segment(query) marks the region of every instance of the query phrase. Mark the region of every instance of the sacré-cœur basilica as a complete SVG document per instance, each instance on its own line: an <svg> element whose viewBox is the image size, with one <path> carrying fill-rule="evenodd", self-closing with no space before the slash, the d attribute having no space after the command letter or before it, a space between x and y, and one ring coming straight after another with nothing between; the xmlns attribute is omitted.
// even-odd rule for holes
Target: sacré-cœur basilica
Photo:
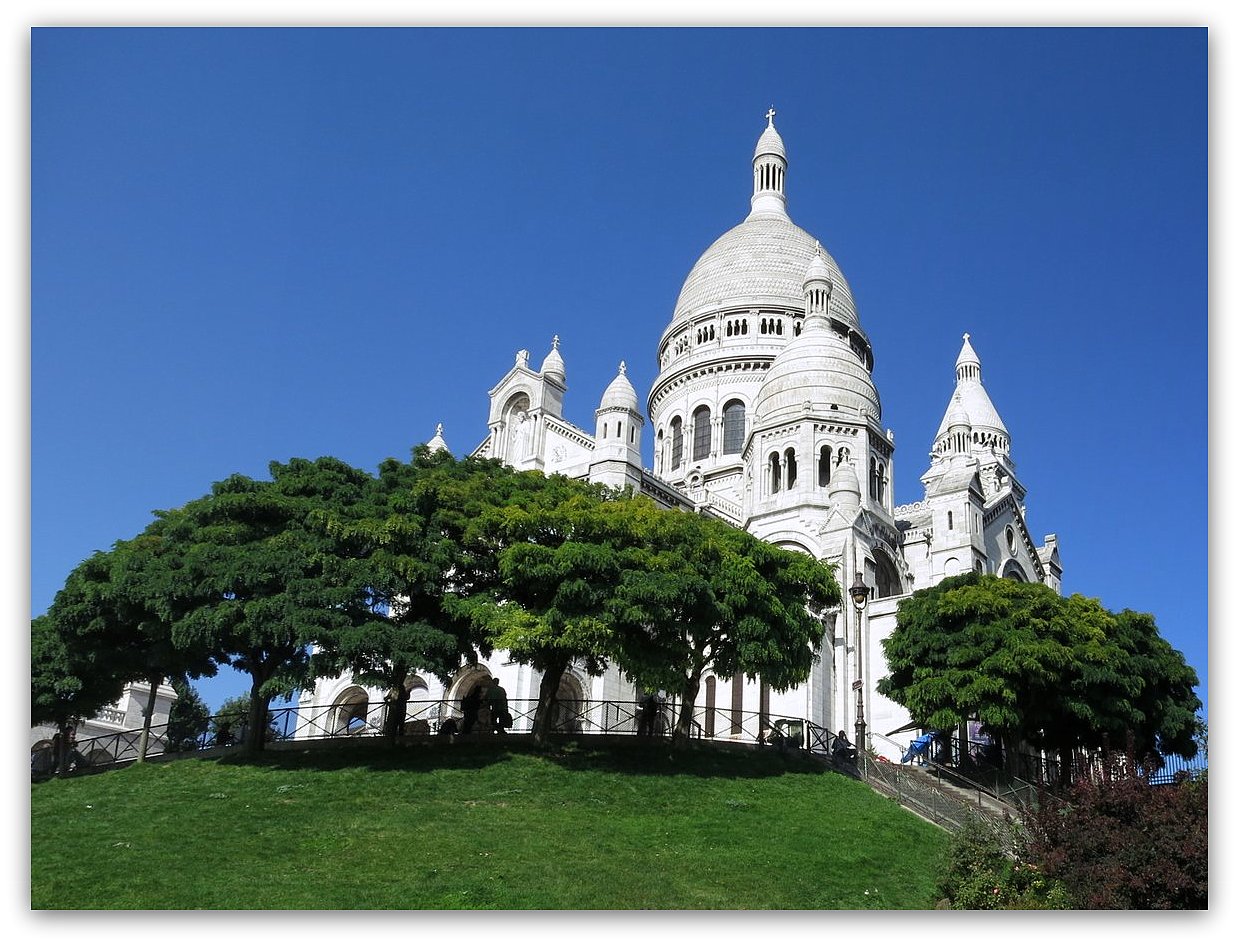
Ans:
<svg viewBox="0 0 1239 945"><path fill-rule="evenodd" d="M860 710L878 753L894 747L880 736L908 723L906 711L874 690L886 671L880 641L894 629L897 604L910 593L968 569L1044 583L1061 591L1061 563L1054 534L1035 542L1024 521L1025 486L1018 478L1008 431L983 386L981 362L966 333L955 365L952 391L943 365L945 408L922 479L925 497L908 505L894 506L895 446L872 375L874 353L845 275L825 248L787 214L787 155L771 109L753 155L751 209L744 219L713 242L688 273L656 350L659 371L643 408L623 365L601 394L590 431L565 419L567 368L556 337L537 368L523 349L489 393L488 435L473 453L525 469L561 474L642 492L661 504L713 515L777 545L797 549L834 565L841 588L850 587L858 573L871 591L862 610L845 601L825 622L819 660L805 685L780 693L755 680L705 678L696 710L706 732L725 738L739 712L807 719L829 731L853 731ZM431 676L410 678L410 717L424 731L460 711L460 699L485 676L499 677L511 700L537 699L538 673L498 653L481 665L463 667L446 688ZM321 680L300 695L300 706L333 707L306 735L347 731L384 699L345 676ZM567 718L585 700L636 700L633 687L614 666L596 679L573 667L558 692ZM653 470L643 468L642 449L652 439ZM440 429L429 446L447 449Z"/></svg>

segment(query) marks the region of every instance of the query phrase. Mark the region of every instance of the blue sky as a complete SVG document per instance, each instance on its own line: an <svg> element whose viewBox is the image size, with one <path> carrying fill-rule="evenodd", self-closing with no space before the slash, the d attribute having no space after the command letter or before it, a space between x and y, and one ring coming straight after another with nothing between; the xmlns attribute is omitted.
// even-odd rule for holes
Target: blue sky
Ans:
<svg viewBox="0 0 1239 945"><path fill-rule="evenodd" d="M380 30L35 29L31 65L31 611L42 614L69 571L93 551L141 531L154 509L179 506L234 471L262 477L270 460L331 454L368 470L431 436L438 422L458 456L484 438L488 391L525 347L538 364L558 333L568 373L567 418L589 429L598 399L622 358L642 398L655 376L655 346L693 261L748 210L751 152L772 103L789 153L789 215L827 246L846 274L874 349L885 424L896 432L895 501L917 500L931 440L949 400L961 334L970 331L991 397L1009 429L1033 536L1059 535L1066 590L1150 613L1208 686L1208 91L1206 31L1198 29ZM199 685L212 707L246 687L230 673Z"/></svg>

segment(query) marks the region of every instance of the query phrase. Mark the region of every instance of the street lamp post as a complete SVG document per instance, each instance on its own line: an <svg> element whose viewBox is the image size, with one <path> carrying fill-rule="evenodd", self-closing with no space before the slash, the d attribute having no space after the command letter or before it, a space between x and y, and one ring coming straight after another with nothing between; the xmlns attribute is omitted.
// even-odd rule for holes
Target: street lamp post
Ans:
<svg viewBox="0 0 1239 945"><path fill-rule="evenodd" d="M857 677L852 684L856 694L855 736L858 758L865 750L866 723L864 717L863 690L863 648L864 640L862 629L863 612L868 600L870 589L864 582L862 572L856 571L853 585L847 591L855 607L857 619L856 626L856 659Z"/></svg>

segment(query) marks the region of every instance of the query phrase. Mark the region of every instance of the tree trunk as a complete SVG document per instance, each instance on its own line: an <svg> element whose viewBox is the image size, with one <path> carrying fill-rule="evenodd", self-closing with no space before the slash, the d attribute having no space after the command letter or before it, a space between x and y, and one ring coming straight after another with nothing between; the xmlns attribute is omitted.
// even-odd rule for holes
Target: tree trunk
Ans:
<svg viewBox="0 0 1239 945"><path fill-rule="evenodd" d="M245 752L258 752L263 750L267 732L267 719L270 697L260 695L261 682L256 678L252 681L247 730L245 734Z"/></svg>
<svg viewBox="0 0 1239 945"><path fill-rule="evenodd" d="M387 699L387 709L383 727L384 734L393 740L402 733L407 712L407 707L409 700L409 692L404 685L404 681L408 676L407 668L398 667L396 672L391 677L397 681L389 688L389 693L396 693L395 699Z"/></svg>
<svg viewBox="0 0 1239 945"><path fill-rule="evenodd" d="M163 680L163 675L150 679L151 687L143 714L143 726L139 741L137 762L145 761L149 743L149 738L154 709L156 701L158 689Z"/></svg>
<svg viewBox="0 0 1239 945"><path fill-rule="evenodd" d="M699 673L686 681L679 713L673 735L673 747L680 748L686 747L691 736L691 729L695 706L695 700L700 690L700 676Z"/></svg>
<svg viewBox="0 0 1239 945"><path fill-rule="evenodd" d="M548 743L553 719L556 697L563 676L567 669L568 661L565 657L548 664L542 675L532 731L533 741L536 746L543 747Z"/></svg>
<svg viewBox="0 0 1239 945"><path fill-rule="evenodd" d="M70 725L68 721L58 722L57 729L59 737L54 740L53 775L64 777L68 775L69 739Z"/></svg>

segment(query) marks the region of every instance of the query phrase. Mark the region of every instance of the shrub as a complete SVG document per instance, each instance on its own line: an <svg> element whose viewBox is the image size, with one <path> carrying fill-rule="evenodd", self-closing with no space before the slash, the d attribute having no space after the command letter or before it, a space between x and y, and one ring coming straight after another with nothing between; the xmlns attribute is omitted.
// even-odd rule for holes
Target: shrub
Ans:
<svg viewBox="0 0 1239 945"><path fill-rule="evenodd" d="M1073 903L1062 883L1045 876L1037 865L1016 852L1023 848L1023 834L1013 823L998 825L975 817L955 834L946 854L939 878L939 891L949 902L952 909L1070 909Z"/></svg>
<svg viewBox="0 0 1239 945"><path fill-rule="evenodd" d="M1063 882L1073 892L1080 907L1090 909L1207 909L1208 840L1207 775L1195 780L1183 779L1171 785L1150 785L1147 776L1130 770L1113 772L1095 782L1079 781L1060 799L1044 798L1036 811L1029 815L1027 855L1041 865L1046 876Z"/></svg>

